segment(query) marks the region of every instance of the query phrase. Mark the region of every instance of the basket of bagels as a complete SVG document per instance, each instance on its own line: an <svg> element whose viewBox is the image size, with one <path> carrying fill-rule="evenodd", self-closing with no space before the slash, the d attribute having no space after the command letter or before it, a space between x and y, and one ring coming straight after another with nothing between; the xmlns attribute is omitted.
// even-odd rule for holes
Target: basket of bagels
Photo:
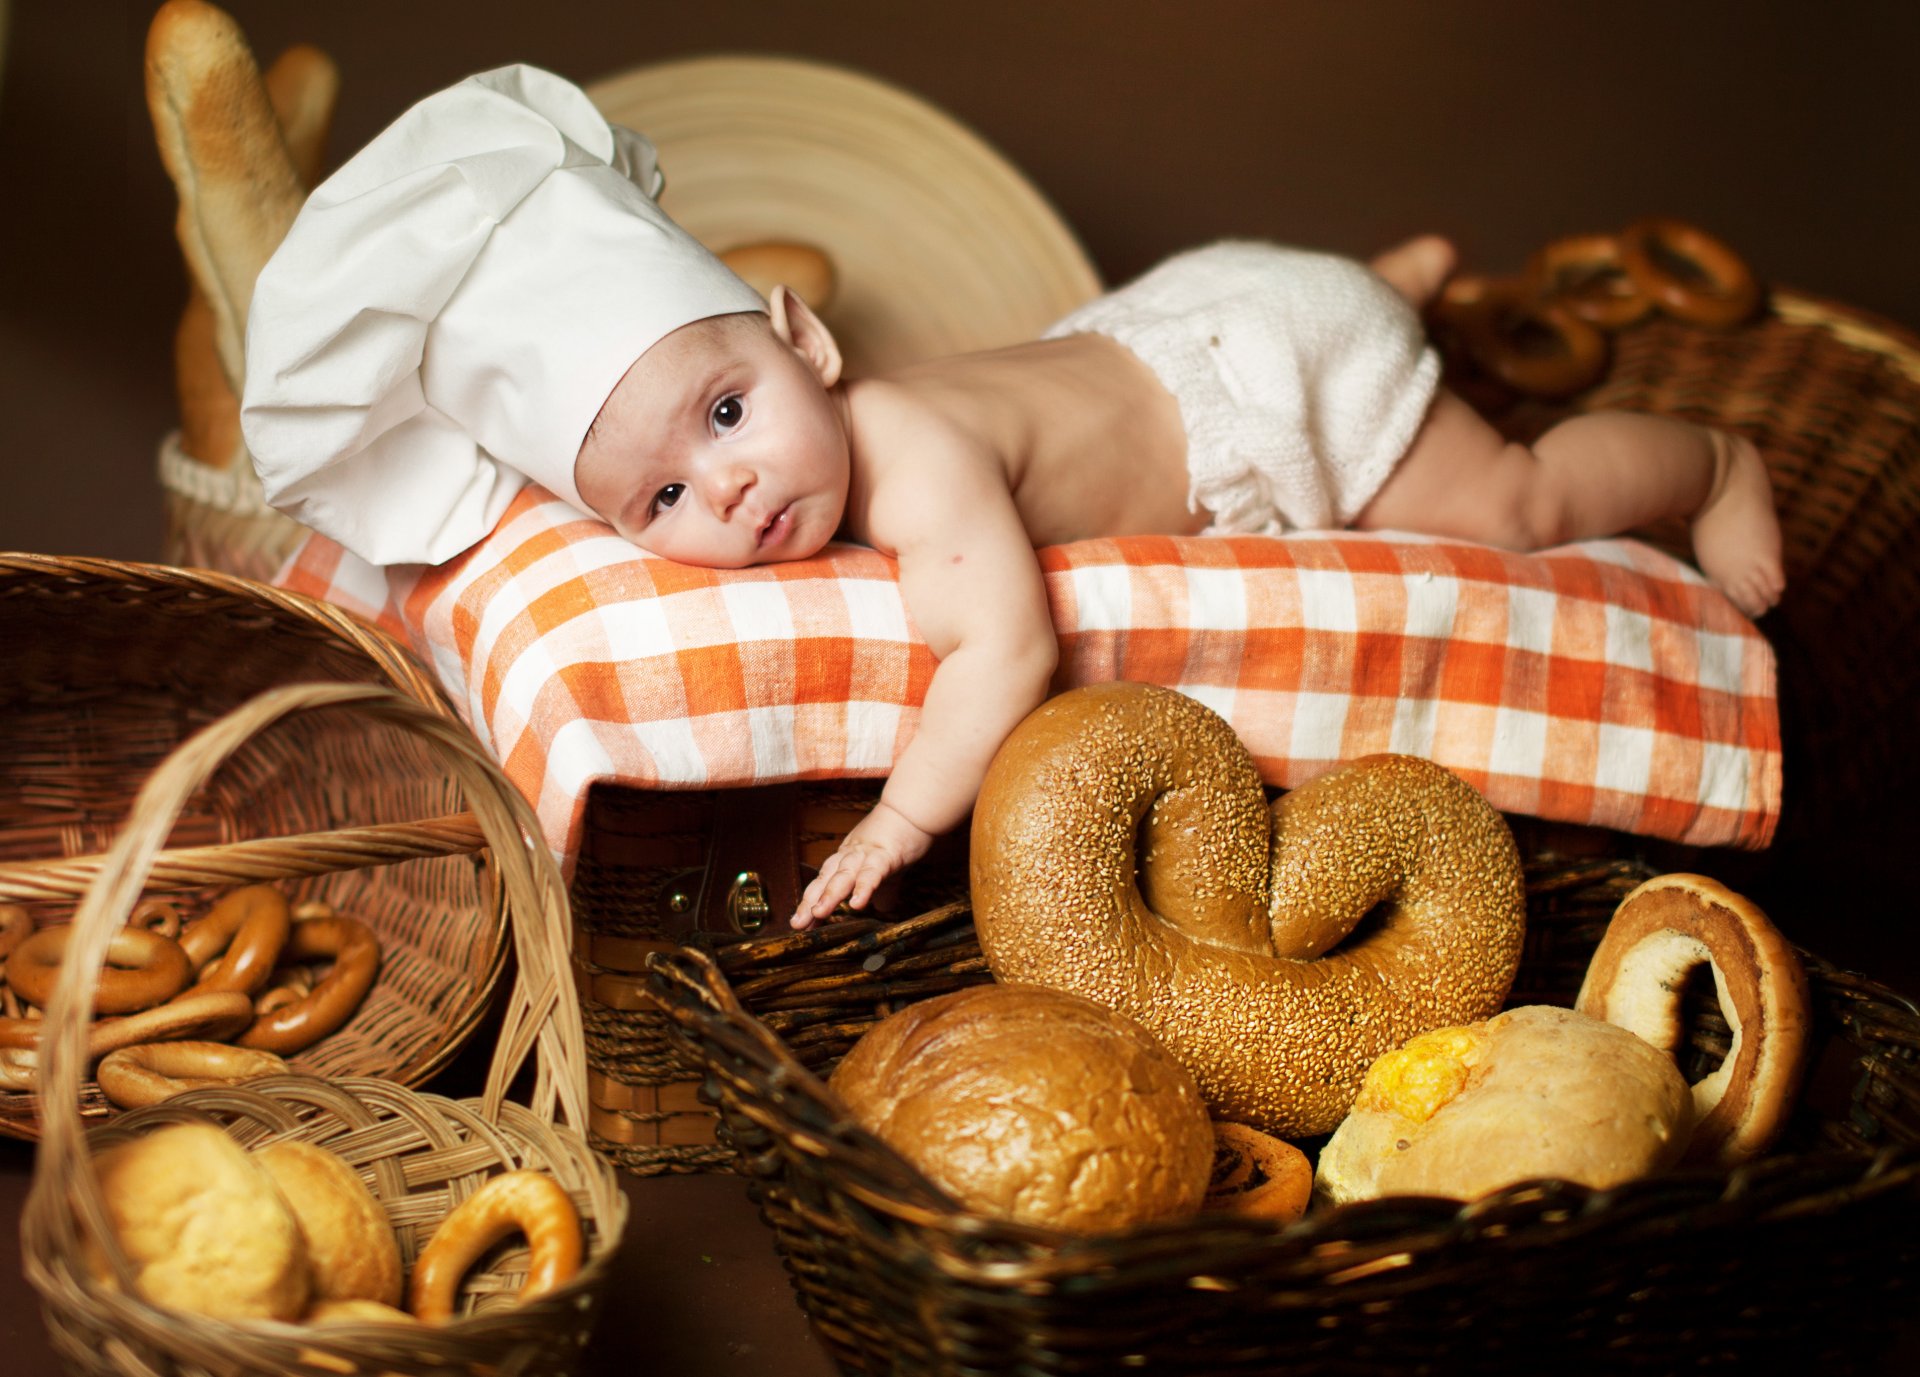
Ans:
<svg viewBox="0 0 1920 1377"><path fill-rule="evenodd" d="M486 1017L509 950L506 917L494 864L455 779L414 732L337 713L304 715L250 739L180 807L100 975L79 1110L91 1122L141 1105L169 1080L211 1078L249 1066L418 1084L448 1062ZM398 643L336 609L235 576L163 566L25 554L0 554L0 638L11 658L0 689L0 749L10 785L0 801L0 1134L37 1138L43 1117L35 1063L41 1023L70 946L71 921L147 776L183 741L265 689L308 680L383 685L458 726L441 694ZM215 1044L199 1056L167 1044Z"/></svg>
<svg viewBox="0 0 1920 1377"><path fill-rule="evenodd" d="M95 864L62 946L32 1052L42 1141L22 1222L23 1256L55 1346L72 1371L96 1373L565 1373L578 1367L624 1226L626 1206L611 1168L586 1145L584 1040L567 966L565 889L526 803L457 721L379 683L286 684L260 693L187 738L148 773L120 831ZM81 1085L110 1079L97 1053L98 1010L123 965L121 948L158 868L183 809L259 742L319 717L409 738L456 790L498 874L517 967L482 1096L454 1102L373 1074L299 1073L245 1036L229 1044L198 1036L146 1044L143 1057L111 1079L150 1084L150 1098L94 1124ZM275 889L259 885L214 905L234 934L221 969L246 964L236 945L282 909ZM297 952L329 950L333 970L364 960L334 930L342 915L309 907L291 918Z"/></svg>
<svg viewBox="0 0 1920 1377"><path fill-rule="evenodd" d="M1270 799L1246 750L1211 709L1174 691L1125 683L1074 689L1041 705L999 751L973 813L970 899L903 922L841 921L810 932L654 955L653 988L689 1056L815 1326L845 1371L1160 1372L1663 1371L1705 1363L1743 1370L1844 1371L1882 1343L1920 1251L1920 1014L1904 997L1796 948L1760 907L1719 880L1525 835L1450 771L1413 756L1367 756Z"/></svg>

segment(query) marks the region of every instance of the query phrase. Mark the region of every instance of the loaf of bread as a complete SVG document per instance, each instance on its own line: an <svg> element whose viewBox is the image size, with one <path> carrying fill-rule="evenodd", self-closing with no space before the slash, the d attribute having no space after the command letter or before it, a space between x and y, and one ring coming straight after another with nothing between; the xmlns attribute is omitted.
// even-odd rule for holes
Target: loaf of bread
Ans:
<svg viewBox="0 0 1920 1377"><path fill-rule="evenodd" d="M1673 1060L1630 1032L1603 1021L1553 1006L1524 1006L1472 1025L1423 1034L1372 1064L1352 1110L1321 1152L1316 1170L1315 1199L1333 1205L1390 1194L1424 1194L1472 1200L1518 1181L1551 1176L1602 1189L1670 1167L1684 1151L1690 1127L1691 1095Z"/></svg>
<svg viewBox="0 0 1920 1377"><path fill-rule="evenodd" d="M300 1227L266 1171L228 1135L210 1124L183 1123L166 1125L138 1139L103 1149L94 1160L107 1216L134 1271L135 1290L155 1305L229 1319L295 1320L307 1309L309 1273ZM97 1273L107 1275L104 1257L94 1263Z"/></svg>
<svg viewBox="0 0 1920 1377"><path fill-rule="evenodd" d="M341 1157L323 1148L295 1140L279 1140L256 1149L253 1159L267 1171L300 1224L311 1268L313 1302L372 1301L397 1307L402 1297L402 1263L394 1230L385 1212L352 1167Z"/></svg>
<svg viewBox="0 0 1920 1377"><path fill-rule="evenodd" d="M844 1059L830 1081L858 1121L970 1209L1025 1223L1085 1234L1193 1214L1206 1193L1214 1152L1213 1130L1193 1077L1135 1021L1078 996L1033 986L995 984L962 990L909 1006L869 1031Z"/></svg>

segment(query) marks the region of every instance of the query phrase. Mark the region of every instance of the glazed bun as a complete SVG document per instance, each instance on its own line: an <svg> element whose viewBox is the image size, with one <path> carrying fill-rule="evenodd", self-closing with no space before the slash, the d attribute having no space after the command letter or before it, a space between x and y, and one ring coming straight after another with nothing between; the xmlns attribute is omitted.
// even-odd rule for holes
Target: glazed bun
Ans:
<svg viewBox="0 0 1920 1377"><path fill-rule="evenodd" d="M94 1158L107 1215L134 1271L135 1290L154 1305L228 1319L294 1320L305 1311L309 1292L308 1266L299 1226L266 1171L222 1130L207 1124L170 1124L132 1141L104 1149ZM98 1258L95 1271L108 1275L105 1258Z"/></svg>
<svg viewBox="0 0 1920 1377"><path fill-rule="evenodd" d="M1566 1009L1526 1005L1472 1026L1428 1032L1374 1062L1352 1110L1321 1152L1316 1173L1315 1198L1333 1205L1390 1194L1424 1194L1471 1200L1522 1180L1552 1176L1602 1189L1673 1166L1686 1146L1691 1120L1691 1093L1671 1058L1622 1028Z"/></svg>
<svg viewBox="0 0 1920 1377"><path fill-rule="evenodd" d="M858 1121L971 1210L1079 1234L1194 1214L1206 1193L1214 1152L1213 1128L1194 1080L1137 1022L1076 995L1033 986L993 984L917 1002L868 1031L843 1060L830 1081Z"/></svg>
<svg viewBox="0 0 1920 1377"><path fill-rule="evenodd" d="M267 1171L298 1221L309 1253L313 1302L363 1300L397 1306L402 1296L402 1266L397 1240L387 1215L356 1172L343 1158L322 1148L292 1139L264 1144L253 1153L254 1160Z"/></svg>

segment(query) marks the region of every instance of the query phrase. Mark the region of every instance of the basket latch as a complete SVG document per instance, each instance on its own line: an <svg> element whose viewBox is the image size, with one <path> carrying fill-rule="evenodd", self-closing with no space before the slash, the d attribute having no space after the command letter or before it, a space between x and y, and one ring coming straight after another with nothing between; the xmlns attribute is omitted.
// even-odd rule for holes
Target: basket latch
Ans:
<svg viewBox="0 0 1920 1377"><path fill-rule="evenodd" d="M757 933L773 913L767 890L758 873L753 871L740 871L734 878L726 895L725 910L728 918L736 930L744 934Z"/></svg>

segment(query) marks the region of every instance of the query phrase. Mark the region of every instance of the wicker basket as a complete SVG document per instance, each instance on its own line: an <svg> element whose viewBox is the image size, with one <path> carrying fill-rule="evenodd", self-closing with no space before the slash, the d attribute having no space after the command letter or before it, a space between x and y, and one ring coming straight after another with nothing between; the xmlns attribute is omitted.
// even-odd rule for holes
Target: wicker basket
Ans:
<svg viewBox="0 0 1920 1377"><path fill-rule="evenodd" d="M9 786L0 797L0 902L23 903L39 924L65 921L85 893L142 780L181 740L266 688L309 679L381 684L403 693L446 722L455 721L436 689L400 646L328 606L241 579L173 568L31 555L0 555L0 639L9 659L0 683L0 754ZM294 1059L297 1069L320 1075L371 1075L415 1085L445 1064L485 1016L506 957L508 936L496 878L454 781L412 733L318 713L250 743L183 811L148 886L192 905L236 884L272 879L296 899L319 898L373 926L384 948L381 979L349 1025ZM30 1094L0 1092L0 1134L36 1137L40 1109ZM90 1119L112 1112L97 1090L87 1086L81 1109Z"/></svg>
<svg viewBox="0 0 1920 1377"><path fill-rule="evenodd" d="M528 805L461 726L390 690L371 685L303 684L270 689L186 742L150 775L75 917L76 935L48 1011L43 1056L47 1114L21 1230L27 1275L41 1295L51 1339L72 1372L90 1374L337 1371L408 1374L453 1371L555 1374L573 1371L583 1356L625 1224L626 1203L612 1171L584 1143L584 1065L578 1013L566 975L567 904L564 889ZM313 717L339 717L351 727L405 734L427 751L470 803L502 876L519 969L482 1099L455 1102L375 1078L282 1076L238 1088L190 1091L87 1135L78 1099L94 982L112 936L128 919L170 828L207 777L257 739ZM490 1254L466 1283L456 1320L443 1327L363 1325L321 1330L268 1322L237 1324L155 1307L142 1300L110 1228L89 1152L166 1121L211 1119L244 1146L286 1136L328 1147L356 1166L384 1206L409 1264L452 1208L493 1174L523 1167L551 1172L580 1207L586 1238L581 1272L560 1288L521 1305L513 1302L528 1268L526 1248ZM504 1098L530 1052L538 1059L528 1108ZM88 1261L93 1244L104 1247L112 1275L96 1275Z"/></svg>
<svg viewBox="0 0 1920 1377"><path fill-rule="evenodd" d="M859 1373L1415 1373L1419 1372L1842 1371L1872 1351L1903 1307L1920 1253L1920 1010L1881 986L1809 958L1818 1007L1817 1070L1781 1151L1735 1172L1680 1174L1597 1193L1561 1181L1517 1186L1471 1206L1424 1198L1387 1199L1316 1213L1289 1229L1217 1217L1080 1240L964 1214L893 1152L852 1125L818 1078L877 1017L919 998L989 978L963 904L894 925L857 924L708 953L690 949L654 958L654 984L685 1050L706 1066L705 1086L806 1311L842 1368ZM1511 1003L1569 1003L1607 916L1646 869L1634 863L1537 857L1528 864L1529 945ZM1709 996L1692 1001L1691 1076L1725 1052L1729 1036Z"/></svg>
<svg viewBox="0 0 1920 1377"><path fill-rule="evenodd" d="M1615 335L1608 374L1572 404L1579 411L1615 408L1667 415L1739 431L1758 443L1769 465L1783 531L1788 587L1781 605L1759 623L1778 653L1787 770L1779 854L1794 862L1865 826L1874 827L1920 745L1920 336L1860 311L1793 291L1776 289L1760 317L1736 330L1717 331L1654 316ZM1508 427L1522 434L1542 427L1555 413L1522 407ZM1656 542L1690 558L1682 528L1651 533Z"/></svg>

